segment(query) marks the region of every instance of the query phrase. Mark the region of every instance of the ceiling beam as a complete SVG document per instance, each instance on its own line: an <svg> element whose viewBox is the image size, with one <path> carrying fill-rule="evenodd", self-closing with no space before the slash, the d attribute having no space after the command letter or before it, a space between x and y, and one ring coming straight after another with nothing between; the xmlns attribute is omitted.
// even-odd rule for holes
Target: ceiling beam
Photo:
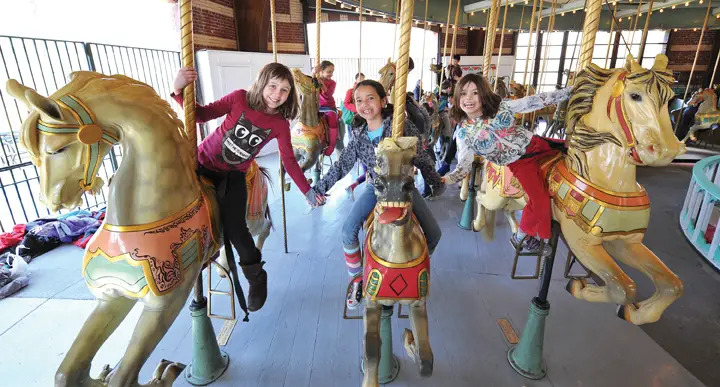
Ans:
<svg viewBox="0 0 720 387"><path fill-rule="evenodd" d="M469 4L463 7L464 13L470 13L484 10L488 10L491 8L492 2L491 0L485 0ZM509 0L508 3L510 5L515 4L528 3L528 0ZM501 3L501 7L504 6L505 2L506 1L502 0Z"/></svg>
<svg viewBox="0 0 720 387"><path fill-rule="evenodd" d="M585 0L574 0L565 4L561 7L556 7L555 15L559 16L563 12L570 12L574 11L583 10L585 5ZM542 17L544 18L550 16L552 13L552 9L546 9L542 11Z"/></svg>
<svg viewBox="0 0 720 387"><path fill-rule="evenodd" d="M674 5L678 8L685 8L685 4L689 0L669 0L667 1L654 3L652 13L659 12L660 9L669 8ZM619 17L633 16L637 14L637 6L629 9L624 10L616 12L616 17L621 18ZM641 7L640 11L643 15L647 12L649 8L649 4L644 3Z"/></svg>

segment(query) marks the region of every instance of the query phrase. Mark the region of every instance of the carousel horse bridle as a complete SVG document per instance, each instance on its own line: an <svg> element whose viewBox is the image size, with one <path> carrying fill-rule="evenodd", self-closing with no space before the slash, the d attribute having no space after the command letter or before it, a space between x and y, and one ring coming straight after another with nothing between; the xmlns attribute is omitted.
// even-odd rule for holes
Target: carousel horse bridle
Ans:
<svg viewBox="0 0 720 387"><path fill-rule="evenodd" d="M93 190L97 173L102 162L102 156L100 149L103 142L112 146L118 143L119 139L115 136L95 123L95 116L80 99L75 96L69 94L59 98L56 103L69 111L79 124L54 124L48 123L38 120L37 125L37 129L41 132L52 135L72 135L76 136L79 142L85 145L84 177L79 182L80 187L85 191Z"/></svg>
<svg viewBox="0 0 720 387"><path fill-rule="evenodd" d="M639 156L636 147L637 145L636 138L632 129L632 124L628 122L625 112L623 99L621 98L625 87L625 79L627 75L627 72L622 72L618 77L612 87L611 96L608 101L607 108L607 116L610 118L612 107L614 106L619 122L624 134L633 159L639 164L643 164Z"/></svg>

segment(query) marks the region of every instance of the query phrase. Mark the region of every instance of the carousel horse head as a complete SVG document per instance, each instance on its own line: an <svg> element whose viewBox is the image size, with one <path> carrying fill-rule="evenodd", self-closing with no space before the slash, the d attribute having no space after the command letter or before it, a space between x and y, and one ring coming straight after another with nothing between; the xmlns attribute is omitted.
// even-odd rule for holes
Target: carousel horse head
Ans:
<svg viewBox="0 0 720 387"><path fill-rule="evenodd" d="M64 208L73 208L82 203L82 195L85 191L98 192L104 183L97 175L104 158L113 145L119 142L121 135L120 130L123 125L136 118L136 112L131 118L127 114L126 107L145 103L148 115L142 118L150 120L153 114L165 114L182 132L182 126L166 102L162 101L150 86L121 75L106 76L98 73L81 71L72 73L69 83L48 98L12 79L7 82L8 93L26 105L31 114L23 121L21 129L21 143L28 151L33 162L37 167L40 184L40 199L52 212ZM162 112L151 112L158 101L168 109ZM112 91L114 98L107 98L107 94Z"/></svg>
<svg viewBox="0 0 720 387"><path fill-rule="evenodd" d="M713 111L717 110L717 97L713 89L708 88L706 89L701 89L694 93L688 103L688 105L695 106L698 104L701 104L698 108L698 113L704 113Z"/></svg>
<svg viewBox="0 0 720 387"><path fill-rule="evenodd" d="M293 130L292 135L292 141L294 153L297 161L302 170L307 170L316 163L322 149L321 148L324 141L325 131L324 121L320 119L319 108L319 95L321 87L317 79L304 74L300 69L293 69L292 72L300 97L300 126L299 130Z"/></svg>
<svg viewBox="0 0 720 387"><path fill-rule="evenodd" d="M571 144L600 145L608 141L625 149L625 161L635 165L663 166L669 164L676 156L685 152L685 146L674 136L668 110L668 103L673 94L671 87L674 81L671 71L667 69L668 58L664 55L659 53L651 70L642 68L630 55L624 68L607 70L591 64L577 75L568 107L568 119L567 132L570 136Z"/></svg>
<svg viewBox="0 0 720 387"><path fill-rule="evenodd" d="M510 98L511 94L506 84L503 80L502 78L498 78L497 83L496 93L503 99Z"/></svg>
<svg viewBox="0 0 720 387"><path fill-rule="evenodd" d="M382 84L386 91L390 90L394 84L395 80L396 69L396 65L389 57L387 62L379 71L380 77L378 82Z"/></svg>
<svg viewBox="0 0 720 387"><path fill-rule="evenodd" d="M375 170L378 175L374 182L377 199L376 213L378 221L382 224L405 225L410 219L412 212L412 192L414 188L413 161L416 154L417 137L401 137L396 139L386 138L379 145L377 151L377 157Z"/></svg>

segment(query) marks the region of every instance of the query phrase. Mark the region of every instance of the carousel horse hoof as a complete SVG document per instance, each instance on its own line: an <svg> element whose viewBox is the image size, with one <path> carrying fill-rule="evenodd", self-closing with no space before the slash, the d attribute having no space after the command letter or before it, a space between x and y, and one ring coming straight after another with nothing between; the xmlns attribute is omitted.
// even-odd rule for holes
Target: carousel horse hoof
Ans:
<svg viewBox="0 0 720 387"><path fill-rule="evenodd" d="M415 342L413 334L411 330L405 329L403 333L403 341L405 350L408 355L418 366L420 375L423 377L428 377L432 375L433 371L433 357L431 353L427 356L423 356L419 353L419 349Z"/></svg>
<svg viewBox="0 0 720 387"><path fill-rule="evenodd" d="M578 292L582 290L585 286L587 282L583 279L575 278L571 278L568 282L566 286L566 290L572 295L575 297L577 297Z"/></svg>
<svg viewBox="0 0 720 387"><path fill-rule="evenodd" d="M416 348L414 337L411 330L405 328L403 334L403 339L404 347L408 356L414 361L417 362L417 358L416 354L417 346Z"/></svg>
<svg viewBox="0 0 720 387"><path fill-rule="evenodd" d="M171 386L177 378L184 370L187 367L183 364L162 359L156 368L153 374L153 380L147 385L152 386Z"/></svg>
<svg viewBox="0 0 720 387"><path fill-rule="evenodd" d="M625 320L626 321L632 322L631 317L631 313L635 311L637 311L638 307L635 303L630 303L632 304L623 305L619 305L617 311L617 316L621 319Z"/></svg>
<svg viewBox="0 0 720 387"><path fill-rule="evenodd" d="M98 380L102 383L107 383L109 379L109 376L112 372L112 368L108 365L110 364L105 364L102 370L97 379Z"/></svg>

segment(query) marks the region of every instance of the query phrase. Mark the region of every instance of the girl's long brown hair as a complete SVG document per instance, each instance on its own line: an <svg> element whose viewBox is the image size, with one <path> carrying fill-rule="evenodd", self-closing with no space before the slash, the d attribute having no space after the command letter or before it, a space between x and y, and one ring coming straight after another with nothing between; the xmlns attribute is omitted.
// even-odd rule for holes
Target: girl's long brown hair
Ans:
<svg viewBox="0 0 720 387"><path fill-rule="evenodd" d="M298 116L299 107L294 79L289 69L285 65L278 63L269 63L262 68L257 78L248 91L247 96L247 103L250 108L257 111L265 112L267 107L263 98L263 90L272 78L277 78L287 80L290 85L289 95L286 101L278 107L277 111L284 119L291 120Z"/></svg>
<svg viewBox="0 0 720 387"><path fill-rule="evenodd" d="M502 100L500 96L493 92L489 83L485 78L478 74L467 74L460 79L455 87L453 98L453 106L451 110L451 114L454 119L459 122L468 117L460 106L460 99L463 88L470 82L474 83L478 89L479 99L481 106L483 117L492 118L496 115Z"/></svg>

